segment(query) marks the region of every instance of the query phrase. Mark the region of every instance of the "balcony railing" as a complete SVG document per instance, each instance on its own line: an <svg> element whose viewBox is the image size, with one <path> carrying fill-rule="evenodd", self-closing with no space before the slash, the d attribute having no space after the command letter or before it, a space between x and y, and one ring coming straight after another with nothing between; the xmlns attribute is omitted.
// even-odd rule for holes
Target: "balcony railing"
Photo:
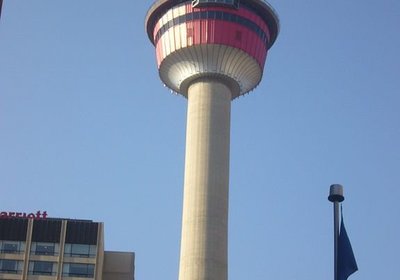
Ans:
<svg viewBox="0 0 400 280"><path fill-rule="evenodd" d="M33 271L31 271L27 272L31 275L42 275L53 276L57 275L57 272L49 271L31 270Z"/></svg>
<svg viewBox="0 0 400 280"><path fill-rule="evenodd" d="M90 253L71 253L73 252L69 253L65 252L64 255L64 256L71 257L89 258L92 258L96 256L96 254Z"/></svg>
<svg viewBox="0 0 400 280"><path fill-rule="evenodd" d="M1 248L0 253L11 254L19 254L24 253L24 250L20 250L8 249L2 249Z"/></svg>
<svg viewBox="0 0 400 280"><path fill-rule="evenodd" d="M76 273L71 273L73 272L67 273L69 272L64 272L62 275L65 277L77 277L88 278L92 278L95 276L92 274Z"/></svg>
<svg viewBox="0 0 400 280"><path fill-rule="evenodd" d="M0 273L15 274L21 274L22 272L22 270L12 269L10 269L0 268Z"/></svg>

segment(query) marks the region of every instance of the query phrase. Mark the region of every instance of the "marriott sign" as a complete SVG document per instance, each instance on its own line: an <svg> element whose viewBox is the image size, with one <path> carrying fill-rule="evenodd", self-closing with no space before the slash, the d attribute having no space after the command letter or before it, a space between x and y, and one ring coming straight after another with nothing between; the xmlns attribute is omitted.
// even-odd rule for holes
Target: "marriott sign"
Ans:
<svg viewBox="0 0 400 280"><path fill-rule="evenodd" d="M7 211L3 211L1 212L0 213L0 219L15 218L20 218L39 219L46 219L48 215L46 211L40 212L42 211L38 211L35 213L16 212Z"/></svg>

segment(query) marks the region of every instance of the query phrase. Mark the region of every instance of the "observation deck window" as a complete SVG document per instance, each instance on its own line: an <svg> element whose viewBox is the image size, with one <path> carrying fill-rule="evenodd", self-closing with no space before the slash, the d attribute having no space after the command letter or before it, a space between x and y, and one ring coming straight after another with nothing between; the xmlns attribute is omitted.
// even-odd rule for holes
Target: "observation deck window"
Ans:
<svg viewBox="0 0 400 280"><path fill-rule="evenodd" d="M214 5L215 6L226 6L231 7L237 9L239 8L239 0L192 0L192 7L201 7Z"/></svg>

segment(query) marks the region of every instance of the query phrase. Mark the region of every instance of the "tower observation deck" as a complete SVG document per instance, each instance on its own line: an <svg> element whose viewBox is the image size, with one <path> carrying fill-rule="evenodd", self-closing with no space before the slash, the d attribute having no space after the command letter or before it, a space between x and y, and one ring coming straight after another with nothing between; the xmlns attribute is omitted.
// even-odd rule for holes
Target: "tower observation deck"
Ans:
<svg viewBox="0 0 400 280"><path fill-rule="evenodd" d="M268 51L275 41L279 31L279 21L275 12L267 2L260 0L158 0L150 7L145 20L146 31L156 50L156 57L160 78L167 87L188 99L184 187L181 246L179 276L179 280L227 280L227 252L230 124L231 100L252 91L261 80Z"/></svg>

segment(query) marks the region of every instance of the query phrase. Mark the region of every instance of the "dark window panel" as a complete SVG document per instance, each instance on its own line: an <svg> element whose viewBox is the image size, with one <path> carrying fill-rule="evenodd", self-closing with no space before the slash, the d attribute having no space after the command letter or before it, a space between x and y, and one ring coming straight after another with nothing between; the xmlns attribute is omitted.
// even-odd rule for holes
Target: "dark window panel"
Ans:
<svg viewBox="0 0 400 280"><path fill-rule="evenodd" d="M44 220L35 220L33 224L32 241L35 242L43 242L58 243L60 242L61 228L62 221L60 220L51 220L48 219Z"/></svg>
<svg viewBox="0 0 400 280"><path fill-rule="evenodd" d="M6 218L8 219L0 219L0 240L21 241L25 241L26 239L27 233L28 219L12 219Z"/></svg>
<svg viewBox="0 0 400 280"><path fill-rule="evenodd" d="M98 223L89 222L81 221L68 221L67 226L66 239L66 243L97 245L98 227Z"/></svg>

